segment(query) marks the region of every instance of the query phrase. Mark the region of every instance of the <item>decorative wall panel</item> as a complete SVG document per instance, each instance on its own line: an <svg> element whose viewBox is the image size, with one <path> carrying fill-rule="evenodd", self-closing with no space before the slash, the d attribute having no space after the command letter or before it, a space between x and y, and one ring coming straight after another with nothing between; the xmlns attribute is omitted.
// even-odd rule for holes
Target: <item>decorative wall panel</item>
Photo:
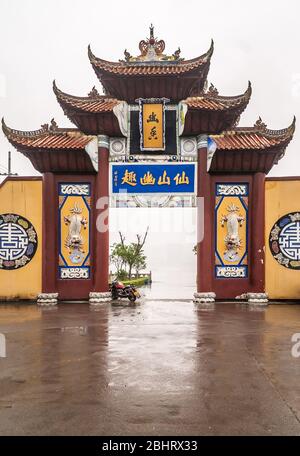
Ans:
<svg viewBox="0 0 300 456"><path fill-rule="evenodd" d="M90 213L91 203L91 185L88 183L59 183L59 279L90 279L90 221L91 217Z"/></svg>
<svg viewBox="0 0 300 456"><path fill-rule="evenodd" d="M38 243L37 234L31 222L21 215L9 213L10 214L0 214L0 269L11 270L20 268L26 266L34 256L36 252Z"/></svg>
<svg viewBox="0 0 300 456"><path fill-rule="evenodd" d="M248 200L249 188L247 183L217 183L215 194L215 274L216 278L246 278L248 275Z"/></svg>
<svg viewBox="0 0 300 456"><path fill-rule="evenodd" d="M280 265L287 268L294 269L300 269L300 212L292 212L281 217L272 227L269 237L269 244L272 255Z"/></svg>

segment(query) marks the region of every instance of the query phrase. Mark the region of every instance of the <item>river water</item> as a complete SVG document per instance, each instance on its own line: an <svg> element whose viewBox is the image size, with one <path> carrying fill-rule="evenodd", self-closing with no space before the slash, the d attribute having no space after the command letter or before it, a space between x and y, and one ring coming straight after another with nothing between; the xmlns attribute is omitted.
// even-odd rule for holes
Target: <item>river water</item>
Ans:
<svg viewBox="0 0 300 456"><path fill-rule="evenodd" d="M147 257L147 267L146 272L152 271L152 286L144 289L146 297L157 299L191 299L196 289L196 256L193 252L193 247L196 243L196 231L195 224L197 211L193 208L172 208L128 209L120 208L110 210L110 245L119 241L119 230L126 237L126 241L131 242L136 241L136 234L143 235L149 225L149 233L145 245L145 253Z"/></svg>

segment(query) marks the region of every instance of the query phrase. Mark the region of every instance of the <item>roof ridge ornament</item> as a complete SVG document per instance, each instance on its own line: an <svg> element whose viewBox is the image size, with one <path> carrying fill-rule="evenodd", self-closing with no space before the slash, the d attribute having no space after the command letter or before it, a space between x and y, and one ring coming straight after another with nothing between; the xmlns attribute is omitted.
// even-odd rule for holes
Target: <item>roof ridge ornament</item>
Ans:
<svg viewBox="0 0 300 456"><path fill-rule="evenodd" d="M59 129L58 125L54 118L52 118L50 122L50 125L47 123L41 125L41 127L42 131L39 130L38 132L41 133L50 133L57 132Z"/></svg>
<svg viewBox="0 0 300 456"><path fill-rule="evenodd" d="M256 129L259 131L266 131L267 129L267 124L263 122L261 117L259 116L258 120L255 122L254 127Z"/></svg>
<svg viewBox="0 0 300 456"><path fill-rule="evenodd" d="M141 53L141 56L144 56L148 61L151 60L159 60L158 56L162 55L163 52L165 48L165 44L164 40L158 40L158 39L154 37L154 27L152 23L150 26L150 36L149 38L145 40L141 40L139 44L139 48Z"/></svg>
<svg viewBox="0 0 300 456"><path fill-rule="evenodd" d="M49 131L54 132L58 130L59 128L57 123L53 117L50 122L50 124Z"/></svg>
<svg viewBox="0 0 300 456"><path fill-rule="evenodd" d="M184 59L180 57L181 51L180 47L178 47L178 48L172 55L173 58L174 56L174 60L180 60L180 61L184 60Z"/></svg>
<svg viewBox="0 0 300 456"><path fill-rule="evenodd" d="M96 98L100 96L99 92L98 91L94 85L93 87L89 93L88 92L88 97L91 98Z"/></svg>
<svg viewBox="0 0 300 456"><path fill-rule="evenodd" d="M41 130L42 128L43 132L48 132L49 130L49 125L50 124L46 123L41 125Z"/></svg>
<svg viewBox="0 0 300 456"><path fill-rule="evenodd" d="M217 88L211 83L206 94L211 96L215 96L219 95L219 92Z"/></svg>
<svg viewBox="0 0 300 456"><path fill-rule="evenodd" d="M131 54L129 54L131 53L127 51L127 50L126 48L124 52L125 60L126 62L130 62L133 58ZM122 62L122 60L119 61Z"/></svg>
<svg viewBox="0 0 300 456"><path fill-rule="evenodd" d="M150 26L150 36L144 40L141 40L139 44L139 49L141 53L138 57L133 57L125 48L124 54L126 63L156 62L157 61L180 61L185 60L180 57L181 51L179 47L174 53L170 56L163 54L165 47L165 40L159 40L154 34L154 27L152 23Z"/></svg>

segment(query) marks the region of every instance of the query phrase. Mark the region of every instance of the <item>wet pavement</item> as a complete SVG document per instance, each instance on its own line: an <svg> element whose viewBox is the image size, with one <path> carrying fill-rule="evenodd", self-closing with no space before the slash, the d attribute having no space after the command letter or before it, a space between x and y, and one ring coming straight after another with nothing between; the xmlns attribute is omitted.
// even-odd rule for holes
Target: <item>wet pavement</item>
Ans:
<svg viewBox="0 0 300 456"><path fill-rule="evenodd" d="M272 305L265 310L255 309L239 304L216 304L214 308L200 308L188 301L154 300L147 299L139 305L129 307L106 305L93 310L88 304L65 304L53 309L41 309L33 305L0 305L0 332L5 335L7 344L7 358L0 358L0 435L283 435L300 435L300 358L293 358L291 354L293 333L300 333L300 305Z"/></svg>

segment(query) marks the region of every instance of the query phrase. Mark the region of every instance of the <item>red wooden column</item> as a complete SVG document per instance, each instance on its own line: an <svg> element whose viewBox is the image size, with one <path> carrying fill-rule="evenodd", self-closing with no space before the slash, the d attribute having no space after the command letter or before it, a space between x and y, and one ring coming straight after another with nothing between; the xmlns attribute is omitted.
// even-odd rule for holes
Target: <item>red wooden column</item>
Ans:
<svg viewBox="0 0 300 456"><path fill-rule="evenodd" d="M96 217L94 231L95 235L94 266L94 292L99 294L98 298L105 298L103 293L107 293L109 289L108 283L109 281L109 138L101 134L98 138L98 173L96 179L96 189L95 193L96 203Z"/></svg>
<svg viewBox="0 0 300 456"><path fill-rule="evenodd" d="M57 210L57 197L55 177L53 173L48 172L43 175L43 207L42 212L43 216L42 233L43 236L42 241L43 250L42 248L42 292L46 294L57 292L56 276L57 272L57 227L58 223Z"/></svg>
<svg viewBox="0 0 300 456"><path fill-rule="evenodd" d="M197 195L198 199L197 210L198 211L197 222L197 292L204 300L209 302L213 297L211 294L213 291L212 277L214 265L214 254L213 250L214 246L213 237L213 202L211 181L211 177L207 170L207 139L206 135L202 135L197 138L198 148L198 161L197 184Z"/></svg>
<svg viewBox="0 0 300 456"><path fill-rule="evenodd" d="M251 214L252 223L251 224L251 243L250 262L251 266L250 275L250 279L251 291L257 293L265 293L265 174L260 172L253 175L252 195Z"/></svg>

